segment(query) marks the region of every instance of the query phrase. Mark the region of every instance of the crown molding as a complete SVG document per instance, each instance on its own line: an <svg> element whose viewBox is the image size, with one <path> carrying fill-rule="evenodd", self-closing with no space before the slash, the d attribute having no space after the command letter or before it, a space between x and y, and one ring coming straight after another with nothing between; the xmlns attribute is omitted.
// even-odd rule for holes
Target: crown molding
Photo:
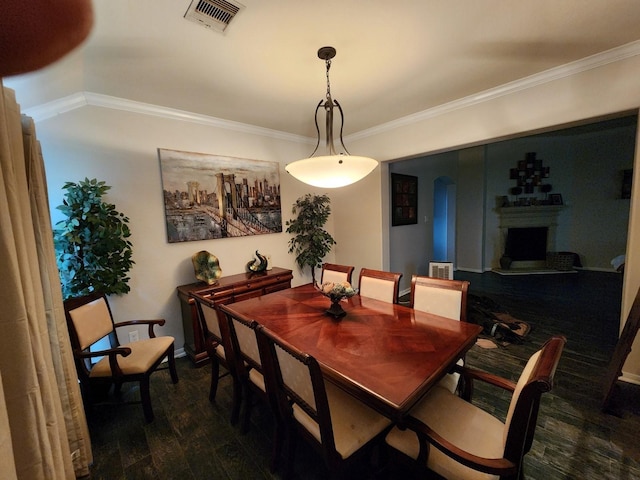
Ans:
<svg viewBox="0 0 640 480"><path fill-rule="evenodd" d="M640 40L606 51L517 80L471 95L348 135L345 139L350 141L365 138L446 114L450 112L525 90L632 57L640 54ZM49 119L85 106L94 106L194 123L298 143L313 144L317 139L275 130L190 112L91 92L80 92L37 106L22 110L37 122Z"/></svg>
<svg viewBox="0 0 640 480"><path fill-rule="evenodd" d="M35 122L43 121L85 106L91 106L100 107L140 114L193 123L262 136L298 143L313 144L315 139L276 130L209 116L172 108L111 96L89 92L80 92L37 106L24 109L23 113L33 118Z"/></svg>
<svg viewBox="0 0 640 480"><path fill-rule="evenodd" d="M453 111L465 108L524 90L532 88L564 78L632 57L640 54L640 41L635 41L628 44L606 51L523 78L474 94L376 126L361 131L348 136L348 140L355 140L375 135L419 122L429 118L440 116Z"/></svg>

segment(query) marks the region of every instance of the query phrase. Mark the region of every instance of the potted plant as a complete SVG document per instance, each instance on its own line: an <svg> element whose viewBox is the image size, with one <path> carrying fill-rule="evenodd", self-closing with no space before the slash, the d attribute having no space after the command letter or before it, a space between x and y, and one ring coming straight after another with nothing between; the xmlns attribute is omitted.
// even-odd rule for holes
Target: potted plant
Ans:
<svg viewBox="0 0 640 480"><path fill-rule="evenodd" d="M62 205L57 207L67 218L57 222L54 237L57 264L64 298L80 296L96 291L107 294L122 294L130 291L128 273L133 264L128 217L116 210L114 205L103 201L102 197L111 188L102 181L86 179L77 183L67 181L62 188L66 191Z"/></svg>
<svg viewBox="0 0 640 480"><path fill-rule="evenodd" d="M327 195L317 195L308 194L297 199L292 208L292 213L298 217L286 222L287 228L286 232L294 235L289 242L289 253L295 253L297 265L303 270L306 266L311 268L312 281L315 285L315 268L321 268L321 261L336 243L330 234L323 229L326 222L331 212L330 199Z"/></svg>

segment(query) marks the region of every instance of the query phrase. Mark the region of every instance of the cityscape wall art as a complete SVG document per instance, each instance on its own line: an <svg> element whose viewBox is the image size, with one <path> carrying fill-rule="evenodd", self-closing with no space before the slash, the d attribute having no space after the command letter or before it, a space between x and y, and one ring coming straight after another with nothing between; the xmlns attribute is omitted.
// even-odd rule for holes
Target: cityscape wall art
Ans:
<svg viewBox="0 0 640 480"><path fill-rule="evenodd" d="M160 163L166 223L167 238L169 243L266 234L282 232L282 219L280 197L279 163L275 162L260 161L210 154L178 151L158 148L158 154Z"/></svg>

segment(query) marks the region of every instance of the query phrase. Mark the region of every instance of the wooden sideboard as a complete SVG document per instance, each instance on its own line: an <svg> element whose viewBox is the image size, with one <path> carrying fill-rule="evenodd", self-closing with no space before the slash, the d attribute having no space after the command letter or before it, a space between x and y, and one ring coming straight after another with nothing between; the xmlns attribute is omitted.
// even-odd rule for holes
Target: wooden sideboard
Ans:
<svg viewBox="0 0 640 480"><path fill-rule="evenodd" d="M185 341L184 348L186 354L196 366L200 366L208 362L208 356L204 344L204 339L197 315L197 310L193 299L189 297L190 292L195 292L213 299L216 305L233 303L285 289L290 288L293 276L291 270L275 267L270 270L258 273L243 273L220 278L216 284L210 286L204 282L198 282L176 287L181 306L182 317Z"/></svg>

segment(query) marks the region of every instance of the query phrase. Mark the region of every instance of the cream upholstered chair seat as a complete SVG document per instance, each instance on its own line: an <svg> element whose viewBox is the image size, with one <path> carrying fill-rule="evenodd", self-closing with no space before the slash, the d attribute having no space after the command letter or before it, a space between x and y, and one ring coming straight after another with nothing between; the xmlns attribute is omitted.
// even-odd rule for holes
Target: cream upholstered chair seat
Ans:
<svg viewBox="0 0 640 480"><path fill-rule="evenodd" d="M160 357L162 353L170 347L174 341L175 338L168 336L145 339L125 344L121 344L121 347L126 347L131 349L130 355L119 359L118 364L123 374L128 375L141 374L149 370ZM100 361L95 364L91 370L90 377L108 377L113 376L109 362L109 357L103 357Z"/></svg>
<svg viewBox="0 0 640 480"><path fill-rule="evenodd" d="M403 273L389 272L364 268L360 270L359 281L359 292L360 296L375 299L389 303L398 303L398 297L399 283Z"/></svg>
<svg viewBox="0 0 640 480"><path fill-rule="evenodd" d="M391 424L390 420L358 401L353 397L329 382L325 382L325 387L330 413L336 451L340 454L342 459L346 459L366 444L369 440L377 435ZM294 403L293 408L293 417L315 437L317 441L321 442L320 426L301 408Z"/></svg>
<svg viewBox="0 0 640 480"><path fill-rule="evenodd" d="M562 337L553 337L537 352L530 357L516 384L492 375L462 367L467 389L462 398L440 386L434 387L409 413L404 431L395 426L386 437L387 444L406 457L448 479L481 480L501 478L506 479L522 478L522 459L531 447L538 415L541 394L552 388L554 374L566 340ZM512 391L512 397L504 424L497 418L471 403L470 395L473 379L486 381L496 386ZM451 449L473 466L464 465L455 459ZM492 464L490 469L485 464Z"/></svg>
<svg viewBox="0 0 640 480"><path fill-rule="evenodd" d="M446 388L437 385L431 390L426 398L411 411L411 415L419 419L452 443L470 453L485 458L502 458L504 451L504 433L505 425L497 418L455 395ZM470 469L447 456L435 447L431 447L428 454L427 467L447 479L471 479L484 480L495 479L499 477ZM394 428L386 438L388 444L417 461L420 447L417 435L413 431ZM446 416L441 414L444 408L447 412Z"/></svg>

